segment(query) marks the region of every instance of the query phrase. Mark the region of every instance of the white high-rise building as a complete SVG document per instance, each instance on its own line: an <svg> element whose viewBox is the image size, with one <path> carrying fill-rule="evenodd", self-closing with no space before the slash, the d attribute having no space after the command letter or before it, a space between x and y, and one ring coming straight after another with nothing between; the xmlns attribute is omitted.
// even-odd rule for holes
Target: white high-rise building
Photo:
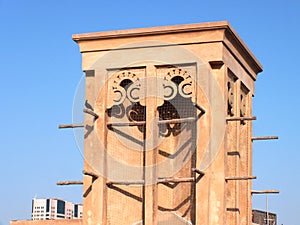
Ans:
<svg viewBox="0 0 300 225"><path fill-rule="evenodd" d="M59 199L54 198L40 199L35 199L35 197L32 201L32 220L40 220L61 219L71 219L82 218L82 204L75 204Z"/></svg>

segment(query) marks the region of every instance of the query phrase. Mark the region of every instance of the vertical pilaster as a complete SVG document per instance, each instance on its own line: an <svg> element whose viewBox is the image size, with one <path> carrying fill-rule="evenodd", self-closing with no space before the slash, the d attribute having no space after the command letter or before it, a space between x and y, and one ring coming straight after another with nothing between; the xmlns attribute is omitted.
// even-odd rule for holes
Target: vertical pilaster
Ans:
<svg viewBox="0 0 300 225"><path fill-rule="evenodd" d="M251 168L248 166L252 164L251 155L251 142L252 132L251 134L252 126L252 121L244 121L240 123L240 161L239 165L242 176L252 176ZM251 180L247 180L239 183L240 193L239 199L240 203L240 224L249 224L251 221L251 217L249 217L249 212L250 214L252 210L251 203L251 192L250 187L252 182ZM239 112L241 117L252 117L251 110L252 106L251 97L250 91L247 89L243 83L241 83L239 98L239 104L240 110Z"/></svg>
<svg viewBox="0 0 300 225"><path fill-rule="evenodd" d="M156 68L152 65L147 65L146 70L146 78L153 77L153 79L147 79L147 85L144 85L147 87L146 94L147 98L145 99L146 105L146 128L144 140L144 178L145 182L144 191L144 201L143 205L144 211L144 216L143 220L145 225L157 225L157 183L157 175L156 168L157 152L156 145L157 147L158 130L157 117L158 119L157 110L157 100L156 96L150 96L153 91L149 89L152 88L157 89L156 79L154 78L156 74Z"/></svg>
<svg viewBox="0 0 300 225"><path fill-rule="evenodd" d="M225 150L226 158L226 176L231 177L236 177L239 175L238 162L240 157L239 142L238 138L239 136L239 125L240 121L231 121L227 122L226 135L226 152ZM238 180L226 181L226 218L227 224L238 225L239 214L238 195ZM226 96L227 112L227 117L238 117L238 90L239 86L238 79L230 70L227 70L227 92Z"/></svg>
<svg viewBox="0 0 300 225"><path fill-rule="evenodd" d="M100 176L96 178L84 175L83 198L83 225L100 224L105 224L105 219L103 216L104 208L105 204L102 203L105 202L104 193L105 189L104 178ZM104 161L99 149L99 144L98 139L96 135L93 131L95 127L94 117L85 113L84 121L85 119L84 136L84 170L93 172L94 173L98 173L99 168L94 167L98 165L102 166ZM97 96L97 92L95 86L95 70L89 70L85 71L86 77L86 102L94 108ZM93 207L86 207L91 206Z"/></svg>

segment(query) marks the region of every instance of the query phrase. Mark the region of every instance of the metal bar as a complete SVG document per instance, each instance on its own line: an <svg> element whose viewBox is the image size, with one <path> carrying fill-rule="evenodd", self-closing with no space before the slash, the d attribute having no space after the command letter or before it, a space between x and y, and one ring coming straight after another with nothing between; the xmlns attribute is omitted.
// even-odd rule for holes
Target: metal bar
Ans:
<svg viewBox="0 0 300 225"><path fill-rule="evenodd" d="M100 176L95 173L90 171L83 170L83 174L89 176L94 177L92 178L97 178Z"/></svg>
<svg viewBox="0 0 300 225"><path fill-rule="evenodd" d="M231 180L243 180L256 179L256 176L245 176L241 177L225 177L225 179L226 181Z"/></svg>
<svg viewBox="0 0 300 225"><path fill-rule="evenodd" d="M202 176L206 175L205 174L204 172L199 170L200 169L194 168L192 168L192 171L197 173Z"/></svg>
<svg viewBox="0 0 300 225"><path fill-rule="evenodd" d="M227 116L226 121L241 121L252 120L256 120L257 119L256 116L252 116L254 117L228 117Z"/></svg>
<svg viewBox="0 0 300 225"><path fill-rule="evenodd" d="M109 181L105 184L109 185L107 186L112 185L127 185L125 186L132 185L143 185L145 182L142 180L139 181Z"/></svg>
<svg viewBox="0 0 300 225"><path fill-rule="evenodd" d="M59 125L58 127L59 129L72 128L79 128L84 127L84 124L62 124L64 125Z"/></svg>
<svg viewBox="0 0 300 225"><path fill-rule="evenodd" d="M62 182L58 182L55 184L60 185L82 185L83 183L83 181L60 181Z"/></svg>
<svg viewBox="0 0 300 225"><path fill-rule="evenodd" d="M281 192L278 190L251 190L251 194L278 194Z"/></svg>
<svg viewBox="0 0 300 225"><path fill-rule="evenodd" d="M268 205L268 194L266 194L266 215L267 225L269 225L269 218Z"/></svg>
<svg viewBox="0 0 300 225"><path fill-rule="evenodd" d="M259 140L272 140L280 138L277 136L261 136L259 137L252 137L251 139L252 141Z"/></svg>
<svg viewBox="0 0 300 225"><path fill-rule="evenodd" d="M85 108L84 110L83 108L83 112L91 115L95 117L95 119L96 119L100 116L93 111L93 110Z"/></svg>
<svg viewBox="0 0 300 225"><path fill-rule="evenodd" d="M195 178L194 177L191 177L187 178L159 178L157 182L158 183L171 183L169 182L176 183L190 182L194 182L195 180Z"/></svg>

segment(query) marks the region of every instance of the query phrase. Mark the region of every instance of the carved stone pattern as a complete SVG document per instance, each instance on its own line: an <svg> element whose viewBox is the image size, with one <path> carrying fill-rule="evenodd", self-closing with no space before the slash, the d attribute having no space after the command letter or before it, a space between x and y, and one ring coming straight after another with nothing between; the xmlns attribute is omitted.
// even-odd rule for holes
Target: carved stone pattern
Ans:
<svg viewBox="0 0 300 225"><path fill-rule="evenodd" d="M188 72L178 68L172 68L166 71L166 75L162 80L162 86L157 88L162 88L164 103L157 108L160 120L167 120L176 119L194 116L194 108L192 101L192 97L194 86L192 79ZM140 99L144 93L143 93L145 82L144 83L133 73L129 71L122 71L116 75L112 86L113 102L113 106L107 109L106 112L108 116L120 119L126 115L129 121L146 121L146 106L140 105ZM175 136L179 134L181 130L181 123L169 124L160 125L160 134L166 137L172 134ZM144 132L145 126L138 126L138 129L142 132ZM124 104L125 99L128 99L130 103Z"/></svg>
<svg viewBox="0 0 300 225"><path fill-rule="evenodd" d="M170 68L163 80L168 82L164 85L164 89L166 89L166 84L170 85L167 87L172 87L173 92L172 93L172 98L164 98L164 102L162 106L157 107L159 114L159 120L168 120L177 119L195 116L195 108L192 102L192 96L194 88L194 83L191 76L185 71L180 68ZM161 136L166 137L171 135L176 136L181 132L183 124L179 123L173 124L163 124L159 125L159 132Z"/></svg>
<svg viewBox="0 0 300 225"><path fill-rule="evenodd" d="M108 94L113 97L113 104L110 108L106 109L106 112L109 117L113 117L118 119L122 119L125 115L130 122L137 121L146 121L146 107L141 105L139 102L140 100L139 92L141 87L140 80L136 74L128 70L124 70L116 74L113 81ZM145 129L143 125L136 127L143 133ZM126 98L128 100L125 102Z"/></svg>
<svg viewBox="0 0 300 225"><path fill-rule="evenodd" d="M246 93L242 90L241 89L240 102L240 115L241 117L245 117L247 113L247 102L246 104L247 98L247 93Z"/></svg>
<svg viewBox="0 0 300 225"><path fill-rule="evenodd" d="M118 105L123 103L127 96L132 102L138 102L139 100L139 96L134 95L134 94L137 89L138 91L140 86L139 79L136 74L129 71L122 71L115 76L112 87L113 95L113 99L114 105Z"/></svg>
<svg viewBox="0 0 300 225"><path fill-rule="evenodd" d="M227 83L228 98L227 101L227 114L230 116L234 116L234 96L235 98L234 94L235 92L234 81L230 79L229 79Z"/></svg>
<svg viewBox="0 0 300 225"><path fill-rule="evenodd" d="M180 68L173 68L168 70L166 77L165 75L164 80L168 81L168 83L172 82L170 83L176 84L177 88L178 88L178 92L182 97L186 98L190 98L193 92L194 88L194 83L190 74L186 71Z"/></svg>

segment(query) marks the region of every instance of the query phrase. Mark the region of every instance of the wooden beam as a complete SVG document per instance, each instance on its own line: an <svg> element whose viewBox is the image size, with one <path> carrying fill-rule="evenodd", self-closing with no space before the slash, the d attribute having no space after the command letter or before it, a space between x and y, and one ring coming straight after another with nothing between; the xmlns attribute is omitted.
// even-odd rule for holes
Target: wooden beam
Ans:
<svg viewBox="0 0 300 225"><path fill-rule="evenodd" d="M146 125L146 121L137 121L133 122L109 122L108 121L107 126L112 126L110 127L116 126L116 127L131 126L139 126Z"/></svg>
<svg viewBox="0 0 300 225"><path fill-rule="evenodd" d="M85 108L83 111L83 112L88 114L94 116L95 118L96 119L100 116L93 111L93 110Z"/></svg>
<svg viewBox="0 0 300 225"><path fill-rule="evenodd" d="M177 183L190 182L194 182L195 180L195 178L194 177L191 177L187 178L159 178L157 182L160 183Z"/></svg>
<svg viewBox="0 0 300 225"><path fill-rule="evenodd" d="M240 209L238 208L226 208L226 211L233 212L240 212Z"/></svg>
<svg viewBox="0 0 300 225"><path fill-rule="evenodd" d="M187 178L159 178L157 181L157 183L175 183L190 182L194 182L195 180L195 178L194 177L191 177ZM112 185L144 185L144 181L140 180L141 181L109 181L105 184L109 185L107 186Z"/></svg>
<svg viewBox="0 0 300 225"><path fill-rule="evenodd" d="M84 127L84 124L66 124L62 125L59 125L58 127L59 129L74 128L79 128Z"/></svg>
<svg viewBox="0 0 300 225"><path fill-rule="evenodd" d="M144 181L143 180L140 180L136 181L109 181L105 184L107 184L107 186L114 185L127 185L125 186L132 185L144 185Z"/></svg>
<svg viewBox="0 0 300 225"><path fill-rule="evenodd" d="M176 119L164 120L160 120L159 119L158 124L171 124L180 123L184 123L195 122L196 120L196 118L192 117L186 117L188 118Z"/></svg>
<svg viewBox="0 0 300 225"><path fill-rule="evenodd" d="M91 171L89 171L83 170L83 174L89 176L93 177L94 178L98 178L99 176L99 175Z"/></svg>
<svg viewBox="0 0 300 225"><path fill-rule="evenodd" d="M258 137L252 137L251 139L252 141L259 140L272 140L280 138L277 136L260 136Z"/></svg>
<svg viewBox="0 0 300 225"><path fill-rule="evenodd" d="M241 121L252 120L256 120L257 119L256 116L252 116L254 117L228 117L227 116L226 121Z"/></svg>
<svg viewBox="0 0 300 225"><path fill-rule="evenodd" d="M231 180L245 180L256 179L256 176L243 176L239 177L225 177L225 179L226 181Z"/></svg>
<svg viewBox="0 0 300 225"><path fill-rule="evenodd" d="M62 182L58 182L55 184L60 185L82 185L83 183L83 181L60 181Z"/></svg>
<svg viewBox="0 0 300 225"><path fill-rule="evenodd" d="M186 118L178 119L162 120L158 120L157 123L160 124L167 124L184 123L191 123L196 121L196 118L192 117L188 117ZM108 121L107 126L114 126L118 127L127 126L139 126L146 125L146 121L136 121L132 122L109 122Z"/></svg>
<svg viewBox="0 0 300 225"><path fill-rule="evenodd" d="M251 194L278 194L281 192L278 190L251 190Z"/></svg>
<svg viewBox="0 0 300 225"><path fill-rule="evenodd" d="M240 152L238 151L228 151L227 154L229 156L239 156L240 158Z"/></svg>

